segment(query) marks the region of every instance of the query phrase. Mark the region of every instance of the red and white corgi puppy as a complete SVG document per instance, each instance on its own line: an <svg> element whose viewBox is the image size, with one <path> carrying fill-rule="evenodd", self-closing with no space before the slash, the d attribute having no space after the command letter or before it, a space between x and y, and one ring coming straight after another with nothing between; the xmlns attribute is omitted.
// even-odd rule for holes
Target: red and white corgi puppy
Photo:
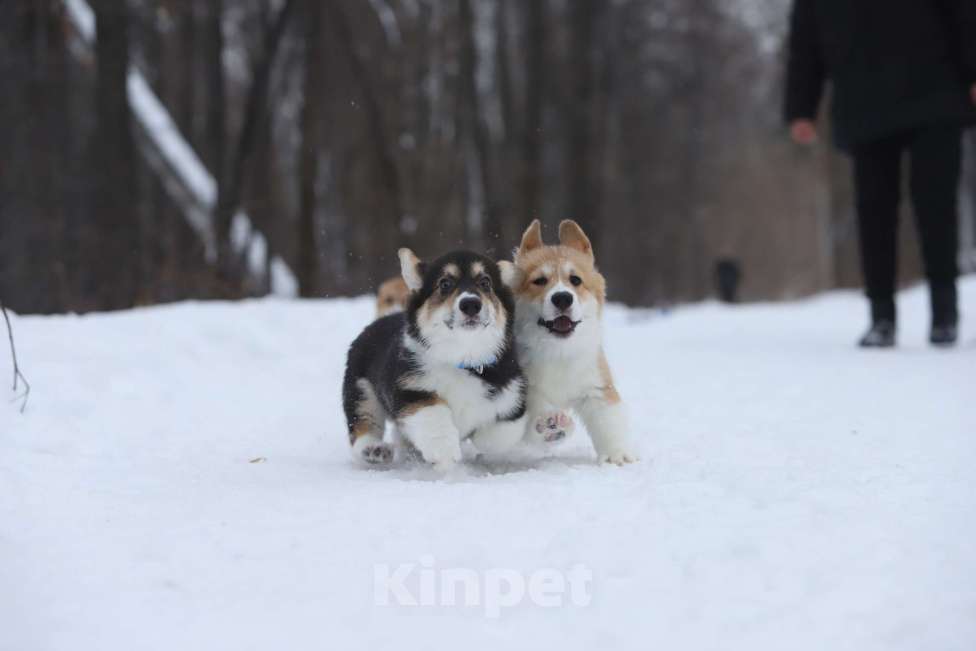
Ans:
<svg viewBox="0 0 976 651"><path fill-rule="evenodd" d="M597 271L591 242L576 222L567 219L560 224L558 245L544 245L540 222L536 219L526 230L512 262L500 262L503 279L514 291L516 302L516 339L519 358L528 382L527 404L529 437L533 431L550 440L560 438L573 423L564 410L573 409L586 425L599 460L620 465L638 460L638 455L629 435L626 410L615 385L602 343L602 312L605 300L605 278Z"/></svg>

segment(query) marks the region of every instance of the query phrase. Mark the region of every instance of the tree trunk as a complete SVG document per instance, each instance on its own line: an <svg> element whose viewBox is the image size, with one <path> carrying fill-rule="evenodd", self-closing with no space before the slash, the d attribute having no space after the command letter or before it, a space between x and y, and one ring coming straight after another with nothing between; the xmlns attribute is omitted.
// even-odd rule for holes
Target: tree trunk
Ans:
<svg viewBox="0 0 976 651"><path fill-rule="evenodd" d="M539 216L541 188L541 155L543 102L545 97L546 31L545 0L525 0L526 15L526 42L527 54L525 100L520 169L517 185L519 189L519 220L526 222Z"/></svg>
<svg viewBox="0 0 976 651"><path fill-rule="evenodd" d="M129 65L128 18L126 5L115 0L98 0L94 5L97 28L96 54L97 72L95 99L95 134L92 144L92 228L84 229L88 236L84 246L88 283L86 294L92 298L91 308L105 310L131 307L136 301L140 236L135 193L137 187L136 160L127 92L127 76Z"/></svg>
<svg viewBox="0 0 976 651"><path fill-rule="evenodd" d="M460 67L462 124L465 146L473 150L466 160L469 165L473 159L477 166L475 183L480 184L481 206L480 232L469 234L470 244L494 250L502 241L502 226L498 209L491 153L491 139L482 109L477 86L478 51L475 36L475 21L470 0L459 0L460 37L461 45Z"/></svg>
<svg viewBox="0 0 976 651"><path fill-rule="evenodd" d="M299 258L297 268L300 296L313 297L318 294L319 261L318 232L316 212L318 206L316 189L319 173L320 123L324 108L322 74L324 67L324 49L322 45L321 0L304 0L305 22L304 93L301 120L302 142L300 152L300 212L298 230Z"/></svg>
<svg viewBox="0 0 976 651"><path fill-rule="evenodd" d="M254 151L261 121L265 118L270 83L275 59L296 0L286 0L271 26L265 33L263 54L254 71L251 86L247 96L243 122L230 163L219 183L215 220L218 254L218 289L230 296L240 296L244 289L245 272L244 261L241 256L234 248L231 236L233 218L241 206L244 186L251 157Z"/></svg>
<svg viewBox="0 0 976 651"><path fill-rule="evenodd" d="M341 0L325 0L329 18L332 22L341 48L348 56L348 60L353 77L358 83L371 147L381 184L379 189L385 200L384 231L386 238L377 233L371 239L374 244L374 259L383 259L388 251L395 250L391 244L402 240L401 222L403 215L400 181L394 153L379 100L371 82L369 69L359 53L357 40L353 34L351 26Z"/></svg>
<svg viewBox="0 0 976 651"><path fill-rule="evenodd" d="M571 65L573 84L572 101L569 105L569 180L568 189L571 199L571 213L589 237L595 249L600 249L600 223L594 189L602 172L596 152L595 124L598 118L597 111L598 77L595 60L595 35L602 26L601 13L607 4L601 0L573 0L571 7L571 26L574 37L571 49Z"/></svg>

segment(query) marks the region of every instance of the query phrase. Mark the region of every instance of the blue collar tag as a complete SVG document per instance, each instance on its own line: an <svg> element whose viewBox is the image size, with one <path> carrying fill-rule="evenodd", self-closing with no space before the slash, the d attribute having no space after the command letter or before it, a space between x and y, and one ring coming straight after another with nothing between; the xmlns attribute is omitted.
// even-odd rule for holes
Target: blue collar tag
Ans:
<svg viewBox="0 0 976 651"><path fill-rule="evenodd" d="M478 375L482 375L485 368L493 366L498 362L497 357L492 357L473 364L469 364L462 362L457 364L457 368L463 370L470 370L475 371Z"/></svg>

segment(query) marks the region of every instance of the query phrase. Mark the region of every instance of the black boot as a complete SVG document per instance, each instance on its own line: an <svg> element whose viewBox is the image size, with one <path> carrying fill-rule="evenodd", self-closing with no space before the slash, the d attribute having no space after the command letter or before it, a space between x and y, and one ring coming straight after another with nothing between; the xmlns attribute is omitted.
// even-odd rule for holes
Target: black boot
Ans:
<svg viewBox="0 0 976 651"><path fill-rule="evenodd" d="M894 346L896 342L896 323L892 320L879 320L873 322L870 329L859 341L859 346L863 348L889 348Z"/></svg>
<svg viewBox="0 0 976 651"><path fill-rule="evenodd" d="M955 285L948 286L931 286L930 291L932 318L932 326L930 332L930 342L937 346L951 346L956 343L958 336L958 320L957 293Z"/></svg>
<svg viewBox="0 0 976 651"><path fill-rule="evenodd" d="M859 346L866 348L886 348L895 346L896 332L896 307L893 297L884 299L871 299L870 303L871 313L871 326L867 333L860 339Z"/></svg>

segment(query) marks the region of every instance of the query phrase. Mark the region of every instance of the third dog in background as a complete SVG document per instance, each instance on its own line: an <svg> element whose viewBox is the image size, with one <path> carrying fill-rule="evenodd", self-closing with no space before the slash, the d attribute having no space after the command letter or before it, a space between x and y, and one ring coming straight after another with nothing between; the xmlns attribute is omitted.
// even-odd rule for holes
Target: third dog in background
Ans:
<svg viewBox="0 0 976 651"><path fill-rule="evenodd" d="M398 312L405 311L407 302L409 297L409 290L402 277L397 276L384 281L379 287L377 294L376 311L376 317L378 318Z"/></svg>

